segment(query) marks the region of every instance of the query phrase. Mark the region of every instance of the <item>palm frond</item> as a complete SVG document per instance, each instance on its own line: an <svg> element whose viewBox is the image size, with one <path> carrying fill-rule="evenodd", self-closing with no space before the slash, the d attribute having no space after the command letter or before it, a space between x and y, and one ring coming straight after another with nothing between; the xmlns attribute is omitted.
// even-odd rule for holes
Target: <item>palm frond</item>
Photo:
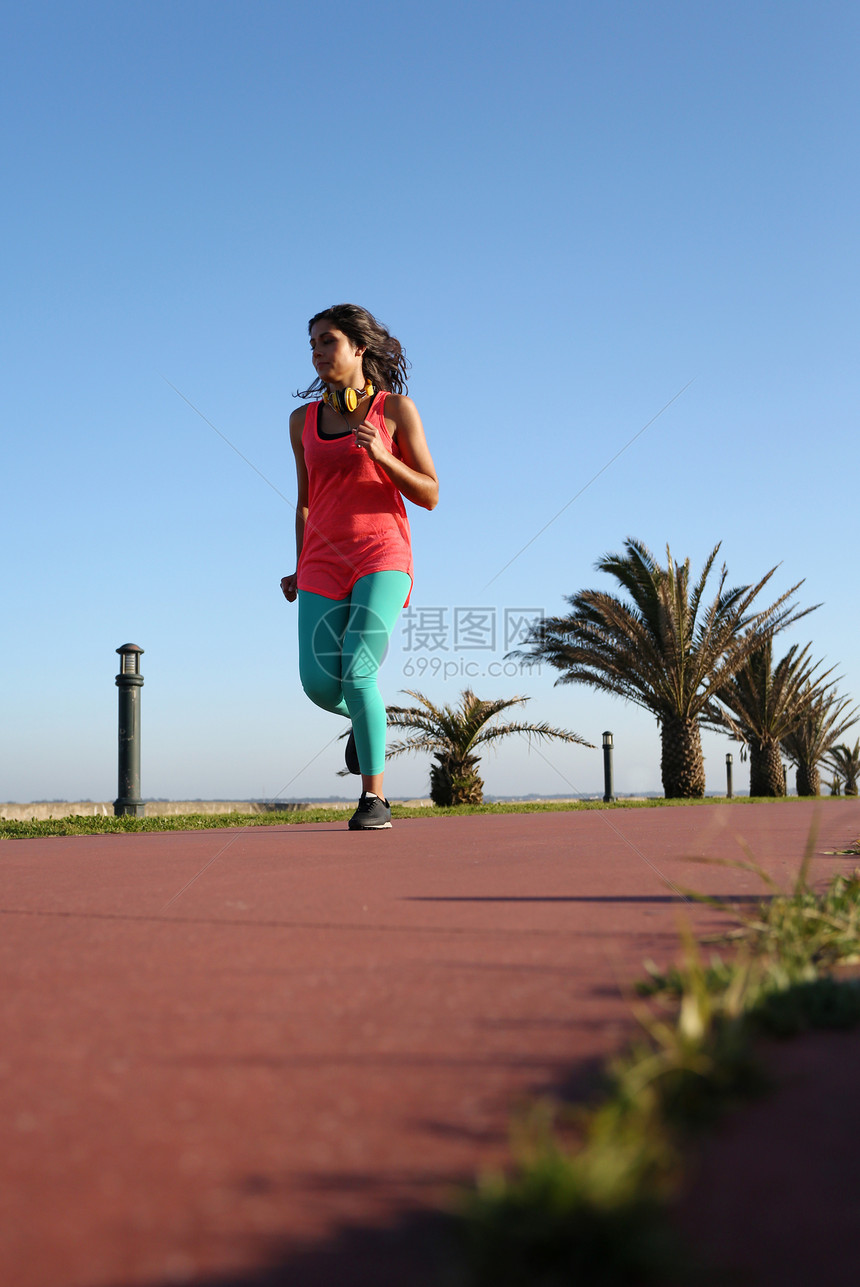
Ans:
<svg viewBox="0 0 860 1287"><path fill-rule="evenodd" d="M796 766L814 768L839 741L846 731L860 719L860 708L850 706L851 698L837 696L835 683L823 688L813 685L813 696L802 719L789 735L782 739L783 749Z"/></svg>
<svg viewBox="0 0 860 1287"><path fill-rule="evenodd" d="M575 744L594 749L594 745L578 735L569 731L556 729L544 723L539 724L519 723L512 722L485 728L475 740L472 746L485 745L512 734L521 734L529 738L561 741L570 744Z"/></svg>

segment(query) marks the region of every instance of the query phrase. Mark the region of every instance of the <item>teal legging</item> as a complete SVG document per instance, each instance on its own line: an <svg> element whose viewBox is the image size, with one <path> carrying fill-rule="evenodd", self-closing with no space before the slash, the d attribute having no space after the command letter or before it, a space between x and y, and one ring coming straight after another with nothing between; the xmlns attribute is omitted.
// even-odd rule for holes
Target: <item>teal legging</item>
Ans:
<svg viewBox="0 0 860 1287"><path fill-rule="evenodd" d="M307 591L298 591L298 614L300 677L305 694L319 707L351 718L362 775L375 775L384 771L387 721L384 703L376 681L395 623L409 593L411 578L404 571L381 571L359 578L347 599L335 600Z"/></svg>

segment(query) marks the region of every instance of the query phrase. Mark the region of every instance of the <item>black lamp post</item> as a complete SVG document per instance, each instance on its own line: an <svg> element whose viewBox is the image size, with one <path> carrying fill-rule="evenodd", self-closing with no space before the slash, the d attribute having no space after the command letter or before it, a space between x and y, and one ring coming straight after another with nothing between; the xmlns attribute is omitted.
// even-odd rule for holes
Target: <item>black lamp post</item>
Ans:
<svg viewBox="0 0 860 1287"><path fill-rule="evenodd" d="M145 681L140 672L140 658L144 650L135 644L126 644L116 650L121 659L120 673L115 677L118 690L118 797L114 803L114 816L145 817L145 805L140 796L140 716L141 698L140 691Z"/></svg>
<svg viewBox="0 0 860 1287"><path fill-rule="evenodd" d="M728 799L733 798L733 758L731 753L726 753L727 797Z"/></svg>
<svg viewBox="0 0 860 1287"><path fill-rule="evenodd" d="M603 798L604 803L614 802L615 798L613 788L613 735L611 731L603 731L603 745L604 767L605 790Z"/></svg>

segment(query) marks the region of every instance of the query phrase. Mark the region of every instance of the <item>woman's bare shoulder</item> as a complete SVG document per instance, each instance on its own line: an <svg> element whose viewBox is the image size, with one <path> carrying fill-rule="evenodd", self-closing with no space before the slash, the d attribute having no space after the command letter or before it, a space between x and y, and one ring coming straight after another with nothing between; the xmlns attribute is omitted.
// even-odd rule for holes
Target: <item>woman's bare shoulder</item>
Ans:
<svg viewBox="0 0 860 1287"><path fill-rule="evenodd" d="M410 412L417 413L417 409L414 402L408 395L391 393L390 392L385 394L385 409L386 413L396 415L405 411Z"/></svg>
<svg viewBox="0 0 860 1287"><path fill-rule="evenodd" d="M397 429L409 430L411 428L421 426L421 420L416 405L410 397L404 394L387 393L384 405L384 416Z"/></svg>

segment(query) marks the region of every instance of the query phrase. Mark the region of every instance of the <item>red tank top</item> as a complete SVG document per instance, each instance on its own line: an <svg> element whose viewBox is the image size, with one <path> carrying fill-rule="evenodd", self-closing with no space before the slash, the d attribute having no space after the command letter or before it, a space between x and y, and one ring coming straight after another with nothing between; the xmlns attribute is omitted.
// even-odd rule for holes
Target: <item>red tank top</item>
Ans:
<svg viewBox="0 0 860 1287"><path fill-rule="evenodd" d="M410 530L402 495L386 473L376 465L364 449L356 446L351 430L336 437L323 437L318 430L320 401L307 405L302 440L309 485L308 514L301 554L298 563L298 588L333 599L346 599L358 578L379 571L403 571L413 578ZM384 446L398 459L402 458L386 427L383 413L386 393L377 393L365 418L379 431Z"/></svg>

